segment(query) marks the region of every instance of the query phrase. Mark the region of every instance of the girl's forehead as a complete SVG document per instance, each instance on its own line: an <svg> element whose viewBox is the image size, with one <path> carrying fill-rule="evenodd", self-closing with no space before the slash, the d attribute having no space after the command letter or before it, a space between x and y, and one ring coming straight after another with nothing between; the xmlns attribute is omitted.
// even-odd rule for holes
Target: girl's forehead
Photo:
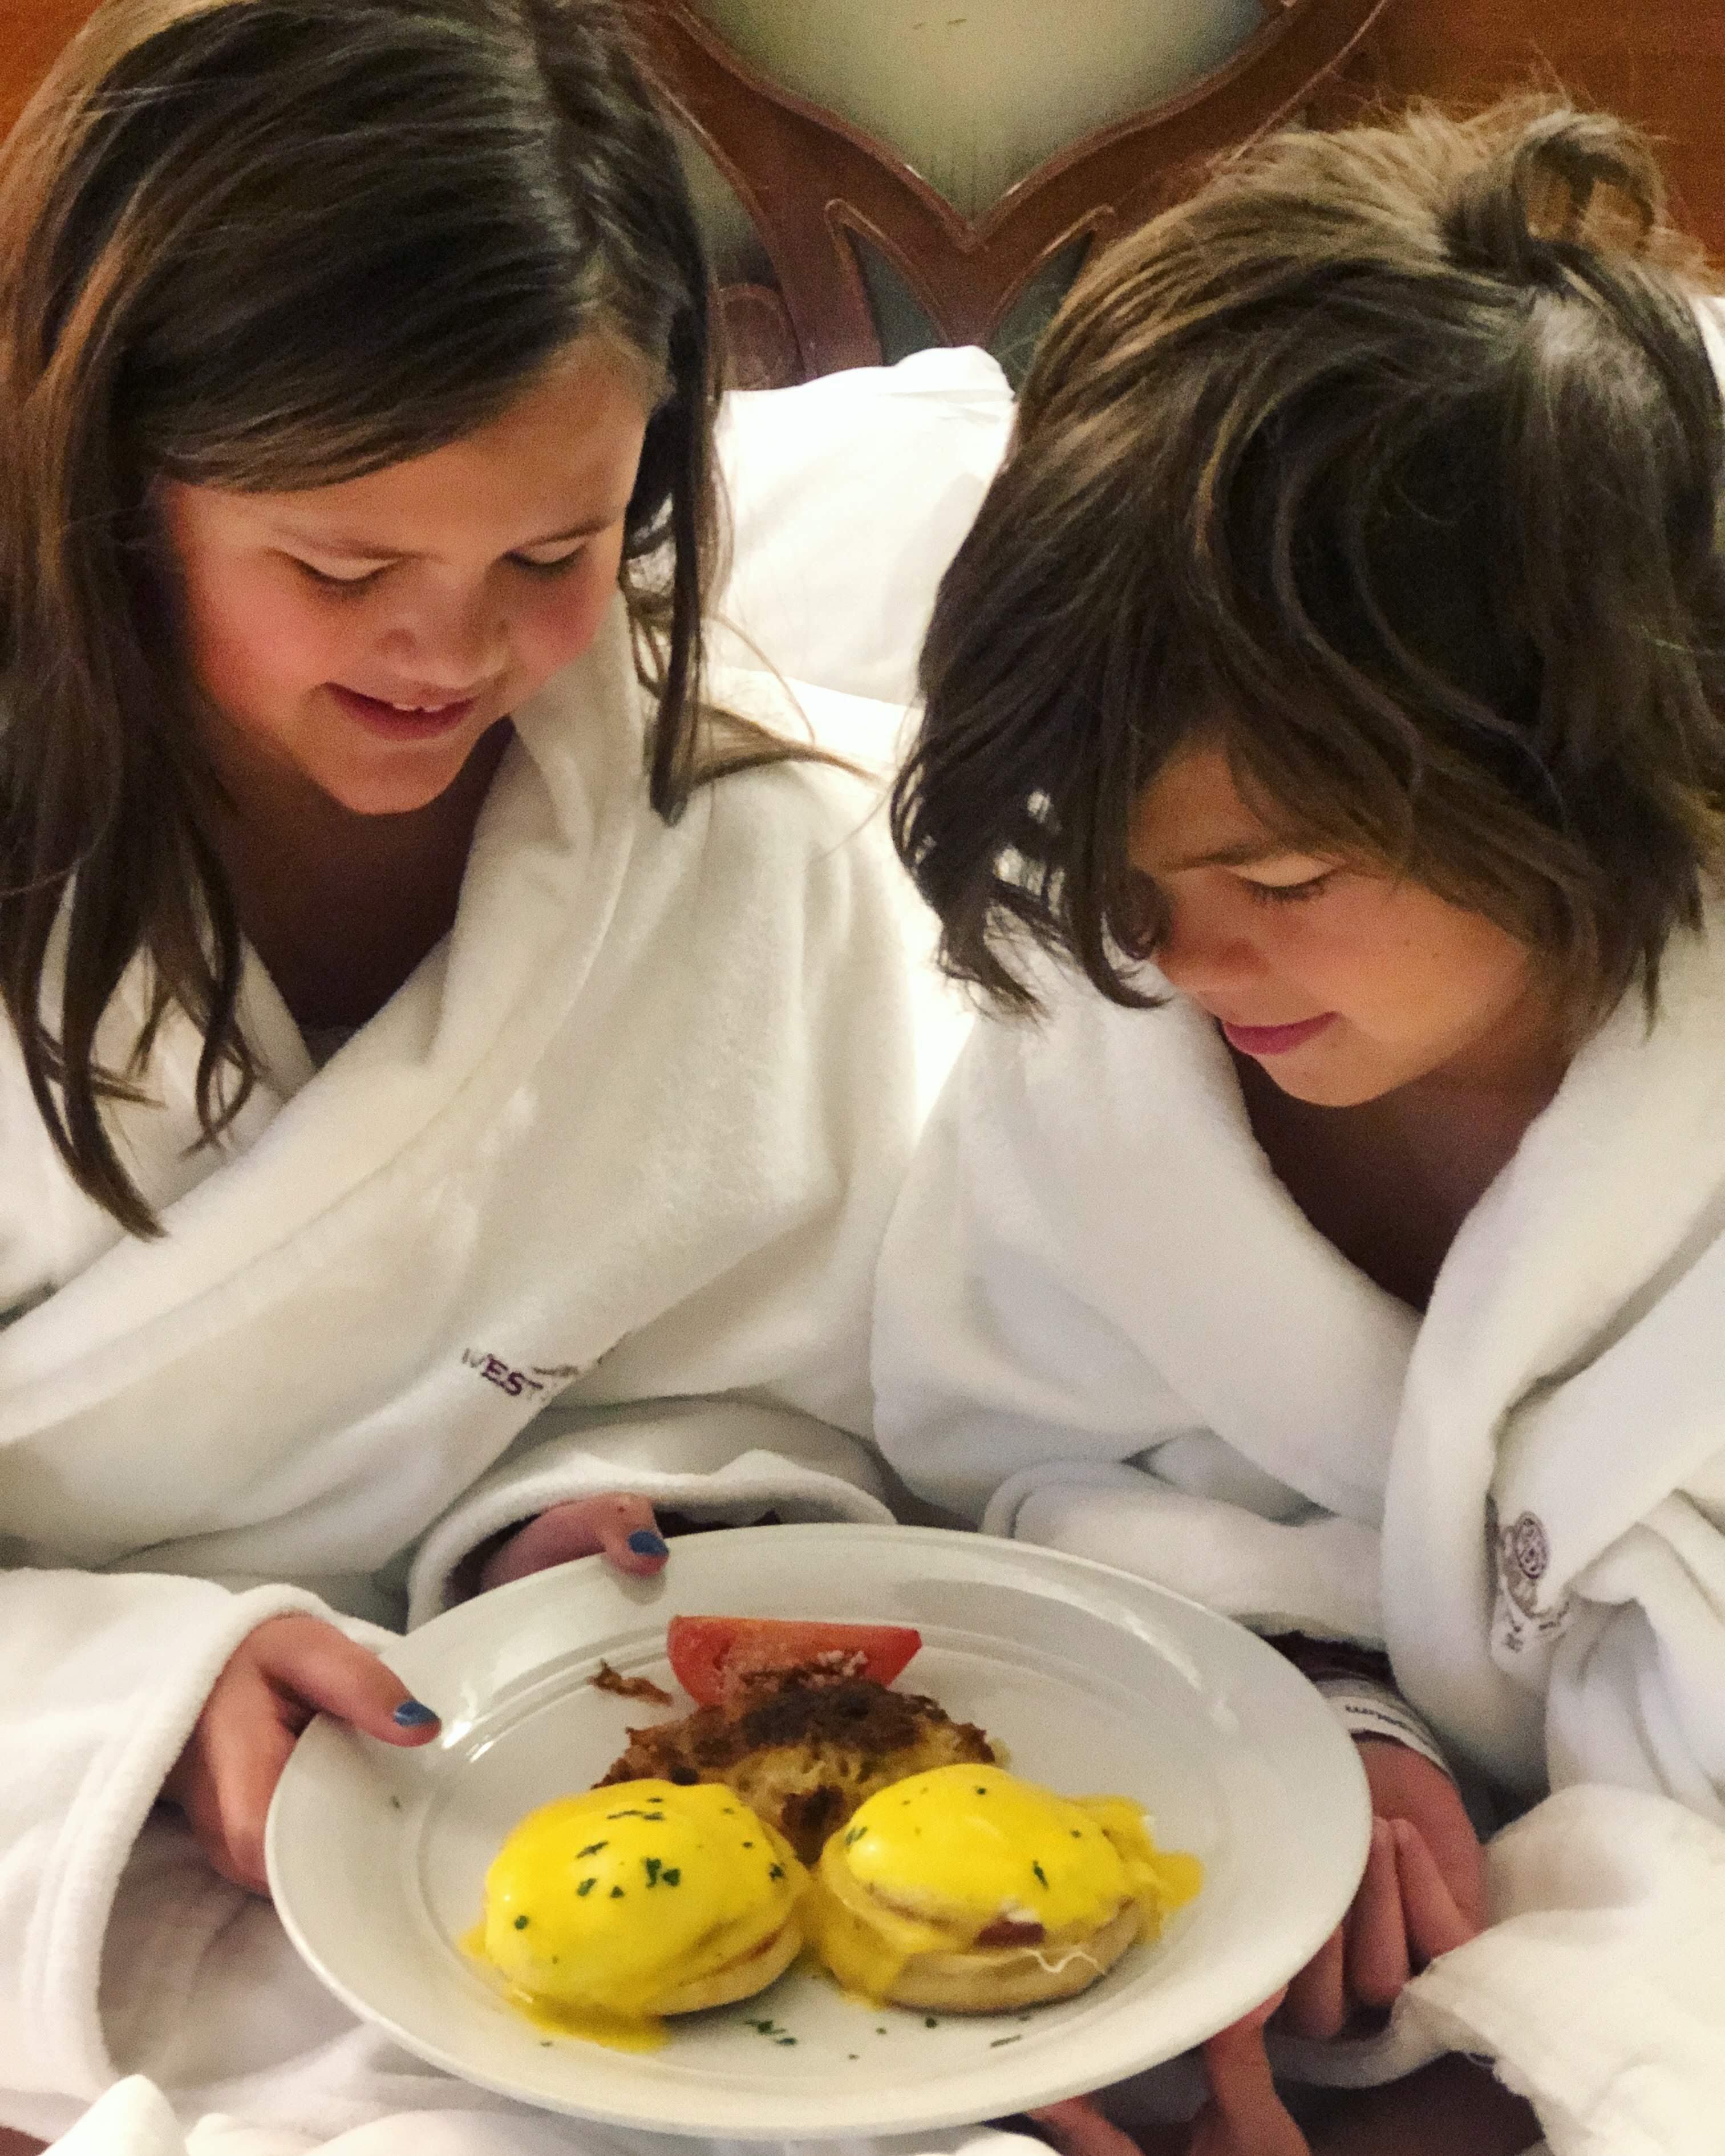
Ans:
<svg viewBox="0 0 1725 2156"><path fill-rule="evenodd" d="M1218 746L1194 745L1176 752L1139 795L1132 816L1130 851L1133 865L1147 875L1167 875L1197 866L1243 866L1255 862L1305 856L1306 849L1267 820L1242 793L1225 753Z"/></svg>
<svg viewBox="0 0 1725 2156"><path fill-rule="evenodd" d="M639 375L595 341L527 389L494 419L467 436L352 479L305 490L257 492L190 486L175 492L193 497L182 513L238 538L305 539L353 556L437 551L452 536L465 544L495 539L501 551L605 528L622 516L633 488L648 413Z"/></svg>

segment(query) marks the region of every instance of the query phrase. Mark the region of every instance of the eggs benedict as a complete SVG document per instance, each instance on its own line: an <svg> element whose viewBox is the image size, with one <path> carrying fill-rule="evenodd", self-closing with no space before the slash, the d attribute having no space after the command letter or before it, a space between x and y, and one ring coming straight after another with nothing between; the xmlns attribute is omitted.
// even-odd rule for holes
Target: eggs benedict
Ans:
<svg viewBox="0 0 1725 2156"><path fill-rule="evenodd" d="M544 2025L623 2048L644 2048L659 2041L658 2020L749 1998L778 1977L800 1951L808 1875L782 1837L724 1786L640 1779L561 1799L531 1812L511 1833L486 1874L484 1920L470 1946L504 1980L514 2001Z"/></svg>
<svg viewBox="0 0 1725 2156"><path fill-rule="evenodd" d="M810 1919L821 1957L844 1987L874 2000L950 2012L999 2012L1076 1994L1088 1987L1139 1938L1154 1938L1168 1913L1197 1892L1202 1870L1194 1857L1155 1849L1142 1807L1124 1797L1068 1799L995 1767L952 1764L911 1776L871 1796L824 1845L816 1873Z"/></svg>

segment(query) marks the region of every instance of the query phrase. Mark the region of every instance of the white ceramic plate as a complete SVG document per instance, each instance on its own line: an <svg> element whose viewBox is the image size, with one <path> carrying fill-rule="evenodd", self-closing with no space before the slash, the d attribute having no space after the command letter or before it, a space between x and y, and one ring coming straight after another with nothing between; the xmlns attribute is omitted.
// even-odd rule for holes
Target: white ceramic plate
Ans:
<svg viewBox="0 0 1725 2156"><path fill-rule="evenodd" d="M659 1578L629 1581L592 1558L470 1600L403 1640L389 1657L410 1688L445 1717L439 1742L404 1753L320 1719L305 1732L280 1783L269 1821L268 1871L281 1920L311 1966L353 2010L449 2072L556 2111L670 2133L762 2138L913 2132L1001 2116L1110 2082L1183 2051L1266 1997L1309 1958L1340 1917L1361 1875L1369 1835L1368 1799L1353 1746L1315 1691L1281 1656L1241 1628L1122 1573L1023 1544L926 1529L833 1525L737 1530L680 1541ZM1127 1793L1151 1808L1160 1843L1202 1857L1206 1884L1153 1946L1136 1948L1086 1994L1017 2017L942 2017L858 2005L800 1967L750 2002L671 2021L663 2050L630 2055L545 2034L498 1998L456 1944L480 1917L484 1871L507 1831L530 1808L593 1784L624 1748L625 1725L659 1718L662 1711L593 1688L598 1662L675 1687L663 1650L666 1620L679 1611L913 1623L925 1644L902 1681L1005 1746L1013 1768L1068 1794Z"/></svg>

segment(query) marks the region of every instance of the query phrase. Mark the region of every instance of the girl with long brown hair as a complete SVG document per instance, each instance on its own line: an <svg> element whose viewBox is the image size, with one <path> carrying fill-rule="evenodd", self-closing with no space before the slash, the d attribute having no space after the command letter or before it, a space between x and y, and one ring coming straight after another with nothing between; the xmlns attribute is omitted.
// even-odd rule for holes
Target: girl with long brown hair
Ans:
<svg viewBox="0 0 1725 2156"><path fill-rule="evenodd" d="M1086 274L1035 357L1010 454L942 588L922 663L927 714L895 801L901 853L942 921L947 966L991 1004L926 1135L884 1252L874 1362L884 1443L914 1486L988 1527L1127 1566L1223 1607L1278 1639L1335 1697L1359 1738L1377 1817L1361 1892L1271 2026L1317 2079L1382 2080L1458 2047L1496 2058L1567 2146L1627 2146L1612 2108L1620 2075L1703 2144L1725 2099L1717 2070L1661 2010L1725 1952L1712 1880L1725 1856L1725 562L1719 531L1725 439L1697 259L1666 223L1651 154L1609 117L1523 105L1463 123L1425 110L1394 125L1283 135L1245 153ZM1530 2112L1455 2061L1314 2128L1325 2148L1521 2149L1538 2137ZM1445 1760L1523 1819L1485 1866ZM1213 2109L1195 2146L1289 2146L1265 2076L1237 2133ZM1645 1868L1610 1920L1592 1906L1630 1819Z"/></svg>
<svg viewBox="0 0 1725 2156"><path fill-rule="evenodd" d="M0 1808L0 2127L53 2136L128 2074L110 2131L140 2148L208 2107L309 2139L457 2101L434 2076L418 2107L388 2055L306 1987L261 1892L264 1812L295 1733L318 1708L398 1744L437 1732L374 1650L451 1599L587 1552L646 1573L666 1560L655 1503L704 1521L888 1517L869 1450L865 1346L872 1260L913 1133L912 1034L892 860L851 777L706 700L701 615L713 556L715 367L706 271L676 154L608 0L108 0L55 66L0 157L0 1604L8 1795Z"/></svg>

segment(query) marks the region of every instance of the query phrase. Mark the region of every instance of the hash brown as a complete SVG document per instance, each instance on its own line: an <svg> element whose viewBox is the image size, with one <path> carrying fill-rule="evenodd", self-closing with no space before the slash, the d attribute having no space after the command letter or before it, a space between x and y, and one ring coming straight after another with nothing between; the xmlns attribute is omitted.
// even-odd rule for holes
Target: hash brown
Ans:
<svg viewBox="0 0 1725 2156"><path fill-rule="evenodd" d="M629 1745L596 1786L643 1779L724 1784L783 1835L803 1863L814 1864L826 1840L870 1797L896 1781L941 1765L999 1763L985 1732L973 1724L954 1722L932 1697L891 1689L859 1674L813 1667L761 1672L742 1677L723 1706L700 1707L676 1720L629 1730Z"/></svg>

